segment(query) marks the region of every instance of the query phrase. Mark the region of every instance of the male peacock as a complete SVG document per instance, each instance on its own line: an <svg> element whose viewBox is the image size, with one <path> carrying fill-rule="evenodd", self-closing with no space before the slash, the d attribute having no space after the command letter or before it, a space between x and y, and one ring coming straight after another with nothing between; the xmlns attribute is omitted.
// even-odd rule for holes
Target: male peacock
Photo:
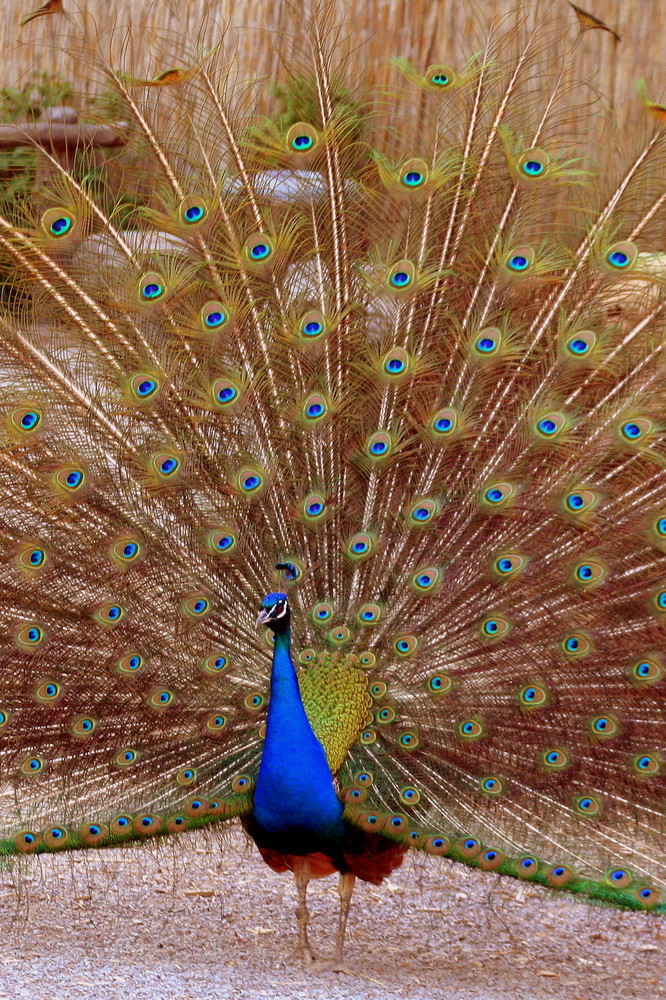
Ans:
<svg viewBox="0 0 666 1000"><path fill-rule="evenodd" d="M5 855L119 845L241 818L269 866L294 872L299 890L299 953L311 963L305 894L309 878L340 871L341 916L332 968L339 968L354 876L379 883L412 848L621 907L666 912L665 776L666 480L663 270L665 171L661 108L646 101L658 124L620 169L608 163L597 175L573 149L558 109L563 75L548 76L535 38L494 37L460 69L396 62L396 89L374 96L343 83L324 10L299 29L310 45L307 72L292 71L283 117L261 120L246 113L245 91L230 92L219 48L145 81L102 65L131 125L128 152L106 172L62 169L21 213L0 212L2 475L0 758L5 791L0 851Z"/></svg>

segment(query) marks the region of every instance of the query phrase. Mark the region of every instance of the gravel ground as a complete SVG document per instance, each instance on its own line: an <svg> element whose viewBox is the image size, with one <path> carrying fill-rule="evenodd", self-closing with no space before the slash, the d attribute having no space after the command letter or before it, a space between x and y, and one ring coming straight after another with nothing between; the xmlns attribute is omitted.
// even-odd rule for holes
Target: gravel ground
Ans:
<svg viewBox="0 0 666 1000"><path fill-rule="evenodd" d="M189 836L173 839L156 851L147 847L30 859L16 872L0 871L0 929L5 942L0 963L0 1000L225 1000L229 998L298 998L302 1000L433 998L440 1000L651 1000L666 996L666 921L651 916L589 907L501 877L469 871L448 862L414 855L380 888L358 883L349 924L347 960L355 975L322 974L315 976L285 962L295 940L293 878L269 871L239 831L234 832L223 845ZM338 909L334 878L313 882L309 894L313 943L324 953L331 950Z"/></svg>

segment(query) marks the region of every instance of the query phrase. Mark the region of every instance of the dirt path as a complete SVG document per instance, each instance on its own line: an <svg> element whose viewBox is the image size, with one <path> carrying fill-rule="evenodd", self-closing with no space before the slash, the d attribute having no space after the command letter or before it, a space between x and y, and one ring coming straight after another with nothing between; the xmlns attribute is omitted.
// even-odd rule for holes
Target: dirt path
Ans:
<svg viewBox="0 0 666 1000"><path fill-rule="evenodd" d="M594 909L507 879L467 871L449 863L415 856L381 889L362 884L355 892L346 957L358 976L309 975L283 961L293 945L295 894L291 877L274 875L247 846L241 833L234 833L221 855L219 846L186 837L155 852L141 849L32 859L21 873L0 872L2 955L0 962L0 1000L225 1000L229 998L298 998L304 1000L415 998L446 1000L652 1000L666 996L666 921L646 915ZM313 940L325 953L332 944L337 908L335 882L328 878L310 887Z"/></svg>

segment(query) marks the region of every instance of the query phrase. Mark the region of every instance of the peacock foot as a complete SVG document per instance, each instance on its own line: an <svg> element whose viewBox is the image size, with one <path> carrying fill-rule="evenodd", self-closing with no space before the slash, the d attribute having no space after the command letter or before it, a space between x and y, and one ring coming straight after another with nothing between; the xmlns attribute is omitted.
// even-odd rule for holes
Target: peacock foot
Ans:
<svg viewBox="0 0 666 1000"><path fill-rule="evenodd" d="M304 945L299 943L290 954L285 957L286 964L296 964L302 960L304 967L310 969L320 963L321 959L312 949L309 945Z"/></svg>
<svg viewBox="0 0 666 1000"><path fill-rule="evenodd" d="M342 959L336 957L329 959L322 959L315 962L308 967L308 971L315 973L334 972L354 976L358 975L355 971L346 965Z"/></svg>

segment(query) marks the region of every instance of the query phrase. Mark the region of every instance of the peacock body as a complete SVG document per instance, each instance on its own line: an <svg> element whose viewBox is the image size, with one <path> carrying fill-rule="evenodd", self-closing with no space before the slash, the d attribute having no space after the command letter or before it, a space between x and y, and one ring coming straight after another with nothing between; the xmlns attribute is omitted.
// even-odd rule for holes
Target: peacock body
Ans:
<svg viewBox="0 0 666 1000"><path fill-rule="evenodd" d="M2 490L0 760L6 791L0 847L3 855L108 847L241 819L272 868L294 871L299 889L299 949L310 960L304 892L310 877L341 872L338 965L354 876L379 883L411 848L620 907L666 912L664 629L666 625L666 476L664 440L664 140L658 123L633 156L596 174L575 151L558 118L561 76L543 77L535 94L531 74L542 55L532 39L494 38L461 69L396 62L396 91L378 96L345 85L330 37L330 12L318 11L306 25L309 77L291 71L293 110L278 120L254 118L226 85L228 70L217 47L187 69L142 81L100 62L133 127L124 180L135 175L145 199L130 211L123 192L61 167L21 217L0 213L0 252L6 292L1 328Z"/></svg>

